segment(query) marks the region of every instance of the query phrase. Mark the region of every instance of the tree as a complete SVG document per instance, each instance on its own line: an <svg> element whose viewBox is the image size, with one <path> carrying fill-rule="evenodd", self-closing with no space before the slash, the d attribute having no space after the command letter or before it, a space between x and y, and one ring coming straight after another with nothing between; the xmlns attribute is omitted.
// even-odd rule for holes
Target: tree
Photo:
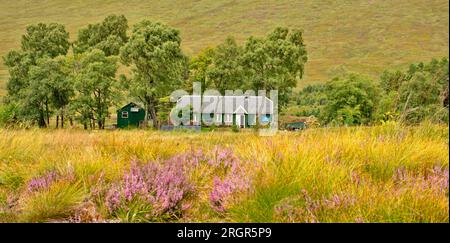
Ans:
<svg viewBox="0 0 450 243"><path fill-rule="evenodd" d="M40 23L36 25L31 25L26 28L26 32L22 37L21 46L21 50L12 50L4 57L4 61L9 70L10 77L7 84L7 93L6 103L14 103L18 110L17 112L19 119L28 120L32 122L36 122L42 127L48 127L50 110L49 107L50 103L49 98L52 95L44 92L50 92L46 85L43 85L44 80L39 80L39 78L46 78L45 75L41 75L44 69L46 69L43 59L51 59L67 53L69 46L69 34L65 30L64 26L56 23L46 24Z"/></svg>
<svg viewBox="0 0 450 243"><path fill-rule="evenodd" d="M3 58L5 64L8 68L9 74L9 79L6 85L7 91L7 95L6 100L12 102L16 100L20 99L19 94L23 89L27 88L28 84L29 74L29 70L32 65L34 65L34 61L32 57L29 53L25 53L21 51L12 50L6 54Z"/></svg>
<svg viewBox="0 0 450 243"><path fill-rule="evenodd" d="M246 72L246 81L248 88L255 90L278 90L279 96L279 104L282 106L287 104L290 93L293 87L297 86L297 81L302 78L304 71L304 66L307 60L307 56L306 47L303 41L302 32L299 30L292 30L291 29L278 27L274 31L264 38L259 38L251 37L246 41L243 57L243 67Z"/></svg>
<svg viewBox="0 0 450 243"><path fill-rule="evenodd" d="M87 122L89 121L91 127L95 127L95 120L97 123L99 129L104 129L106 117L109 115L109 109L114 103L119 94L117 89L118 83L115 79L116 72L118 68L117 59L116 57L107 57L103 51L94 48L92 51L86 52L78 55L70 60L70 64L73 70L71 77L73 81L76 94L76 98L71 105L71 109L75 111L80 115L80 119L83 124L85 129L87 129Z"/></svg>
<svg viewBox="0 0 450 243"><path fill-rule="evenodd" d="M131 95L136 97L144 104L147 113L146 118L146 125L148 117L153 121L155 126L158 126L157 110L159 98L169 96L172 91L180 87L182 77L184 73L186 59L182 52L180 47L181 39L178 31L165 25L145 20L134 25L130 39L121 50L121 59L124 64L128 66L132 66L132 77L126 80Z"/></svg>
<svg viewBox="0 0 450 243"><path fill-rule="evenodd" d="M243 77L243 69L241 60L242 56L242 49L232 37L228 37L225 41L214 48L209 47L200 52L196 57L192 58L189 65L190 69L188 83L188 88L192 89L192 82L200 82L203 89L214 88L223 94L225 93L225 90L234 90L244 88Z"/></svg>
<svg viewBox="0 0 450 243"><path fill-rule="evenodd" d="M385 71L381 77L381 85L384 91L382 101L384 106L380 106L381 115L392 114L399 117L402 122L413 123L418 123L426 119L432 119L436 121L448 121L448 106L445 104L446 90L448 90L448 79L449 75L448 66L448 59L445 58L441 60L433 59L430 63L426 63L411 64L407 71Z"/></svg>
<svg viewBox="0 0 450 243"><path fill-rule="evenodd" d="M15 104L3 104L1 105L0 106L0 126L4 127L13 126L17 123L17 117L16 113L17 107L16 108Z"/></svg>
<svg viewBox="0 0 450 243"><path fill-rule="evenodd" d="M31 67L29 89L26 99L29 102L33 102L39 110L39 114L43 114L46 119L46 123L45 126L49 126L50 117L53 112L53 108L57 115L57 119L56 128L59 124L59 117L61 117L61 126L64 127L64 116L66 108L73 93L73 86L69 79L69 71L66 65L66 60L64 56L59 56L55 58L50 58L46 57L38 60L37 65Z"/></svg>
<svg viewBox="0 0 450 243"><path fill-rule="evenodd" d="M225 90L233 90L240 89L244 86L243 83L243 68L241 64L242 48L238 46L233 38L228 37L225 42L217 46L214 51L213 56L212 62L207 71L207 76L210 81L210 85L217 89L217 90L223 94L225 93Z"/></svg>
<svg viewBox="0 0 450 243"><path fill-rule="evenodd" d="M99 49L104 52L106 56L118 55L122 46L129 40L126 33L128 28L128 22L124 15L109 15L101 23L93 24L89 24L86 28L80 29L78 33L78 37L74 44L74 53L80 53L94 49Z"/></svg>
<svg viewBox="0 0 450 243"><path fill-rule="evenodd" d="M382 89L387 93L394 91L398 91L403 82L407 81L410 77L406 74L398 70L396 71L386 71L388 70L384 71L380 78L380 84Z"/></svg>
<svg viewBox="0 0 450 243"><path fill-rule="evenodd" d="M65 29L64 25L53 23L48 24L38 23L40 24L27 26L25 35L22 36L21 47L22 45L22 51L29 53L36 59L46 56L53 58L58 56L67 54L67 52L70 46L69 39L69 33Z"/></svg>
<svg viewBox="0 0 450 243"><path fill-rule="evenodd" d="M193 83L197 82L201 83L201 88L213 87L210 79L208 76L208 72L210 69L213 62L214 55L215 49L211 47L207 47L199 53L189 61L189 77L185 86L186 90L192 91Z"/></svg>
<svg viewBox="0 0 450 243"><path fill-rule="evenodd" d="M306 117L315 116L313 117L323 118L323 111L325 106L327 102L327 97L325 92L326 88L326 84L315 84L313 85L309 85L304 88L300 91L296 97L296 103L297 107L296 114L297 116Z"/></svg>
<svg viewBox="0 0 450 243"><path fill-rule="evenodd" d="M380 92L379 88L375 82L368 78L359 74L355 74L351 73L341 77L334 78L326 84L327 103L325 109L325 116L326 122L335 122L339 124L353 125L360 124L368 124L373 120L379 99L378 96Z"/></svg>

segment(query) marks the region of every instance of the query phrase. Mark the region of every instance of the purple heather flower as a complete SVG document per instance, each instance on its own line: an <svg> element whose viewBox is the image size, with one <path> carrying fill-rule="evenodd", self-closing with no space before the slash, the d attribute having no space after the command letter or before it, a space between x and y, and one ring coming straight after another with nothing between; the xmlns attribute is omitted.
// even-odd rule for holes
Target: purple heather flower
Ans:
<svg viewBox="0 0 450 243"><path fill-rule="evenodd" d="M118 208L137 198L149 203L155 210L155 214L174 211L181 207L181 203L193 189L185 173L184 166L185 160L180 159L180 157L174 157L159 164L153 161L145 165L140 166L133 162L130 170L126 173L118 184L112 187L107 194L106 203L110 211L113 212Z"/></svg>
<svg viewBox="0 0 450 243"><path fill-rule="evenodd" d="M186 153L176 155L166 160L150 162L144 165L140 165L136 162L132 162L130 169L124 175L121 180L111 187L106 196L106 204L112 214L119 208L126 208L131 201L137 199L149 204L154 211L151 216L155 217L167 213L171 214L187 210L190 206L187 200L194 190L194 186L189 180L189 173L200 164L205 164L209 165L213 172L218 170L223 176L222 180L218 177L214 179L213 189L210 194L210 201L213 208L222 212L226 210L225 206L227 202L234 193L245 190L249 188L249 181L239 159L234 154L232 150L228 148L221 148L217 146L210 152L206 153L201 150L192 150Z"/></svg>
<svg viewBox="0 0 450 243"><path fill-rule="evenodd" d="M59 176L56 171L52 171L42 176L35 178L32 179L28 184L28 190L31 192L37 191L43 189L48 189L53 182L56 181Z"/></svg>

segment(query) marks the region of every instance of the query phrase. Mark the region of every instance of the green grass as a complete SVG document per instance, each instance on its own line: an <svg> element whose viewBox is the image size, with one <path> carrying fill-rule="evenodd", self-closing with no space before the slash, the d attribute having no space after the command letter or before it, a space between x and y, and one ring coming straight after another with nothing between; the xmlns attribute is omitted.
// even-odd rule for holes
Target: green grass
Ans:
<svg viewBox="0 0 450 243"><path fill-rule="evenodd" d="M211 205L210 197L215 176L221 176L227 171L202 162L192 171L186 174L194 187L193 193L186 199L190 207L177 217L157 216L149 221L210 222L440 222L449 222L448 172L449 164L449 127L429 124L412 127L404 127L392 122L381 126L308 129L300 132L281 132L271 137L259 137L254 132L244 130L238 133L229 131L189 132L167 132L136 130L96 131L84 131L80 129L59 129L0 130L0 172L0 222L27 222L68 221L79 218L84 222L112 221L135 222L149 222L147 215L152 209L150 205L139 201L129 203L114 213L108 211L105 193L123 178L133 160L146 161L159 161L200 149L208 154L216 145L224 148L230 148L240 161L239 166L243 172L240 178L248 178L249 190L239 191L226 199L227 211L217 213ZM34 191L29 189L29 182L51 171L55 171L61 176L49 187ZM207 160L215 157L209 153Z"/></svg>
<svg viewBox="0 0 450 243"><path fill-rule="evenodd" d="M81 205L85 196L83 189L79 184L74 184L67 182L59 183L52 186L47 190L34 193L24 200L22 208L23 213L19 216L19 221L28 222L36 222L57 221L72 216L77 206Z"/></svg>
<svg viewBox="0 0 450 243"><path fill-rule="evenodd" d="M262 36L277 26L284 26L302 28L309 53L309 60L306 67L306 75L297 87L303 87L306 83L321 82L335 75L348 70L366 73L375 78L386 68L402 68L412 63L448 56L449 48L449 2L444 0L352 1L339 0L335 1L251 0L247 1L203 0L130 1L110 0L74 1L54 0L50 1L0 0L0 55L3 56L9 49L20 47L20 39L27 25L39 22L57 22L65 24L73 40L76 36L78 29L90 23L98 22L111 13L125 14L131 24L144 19L161 21L181 30L183 50L189 55L193 55L203 48L220 43L229 35L234 36L241 42L251 35ZM0 69L0 96L5 95L4 86L8 74L2 63Z"/></svg>

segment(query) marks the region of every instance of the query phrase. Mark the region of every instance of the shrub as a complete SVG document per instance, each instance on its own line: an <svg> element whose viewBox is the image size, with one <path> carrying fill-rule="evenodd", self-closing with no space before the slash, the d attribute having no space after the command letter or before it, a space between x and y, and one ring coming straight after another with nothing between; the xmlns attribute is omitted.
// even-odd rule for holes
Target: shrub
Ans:
<svg viewBox="0 0 450 243"><path fill-rule="evenodd" d="M5 105L0 105L0 126L5 126L14 125L12 124L16 121L16 117L15 110L18 108L12 104L7 104Z"/></svg>
<svg viewBox="0 0 450 243"><path fill-rule="evenodd" d="M133 162L129 172L125 174L120 182L112 186L108 192L106 198L106 203L112 215L119 217L127 221L152 221L169 220L180 217L182 213L186 208L186 201L193 192L193 185L188 180L183 162L185 162L182 158L174 157L160 164L153 162L148 163L144 165L138 165L138 162ZM123 215L129 215L134 215L130 217L123 218Z"/></svg>
<svg viewBox="0 0 450 243"><path fill-rule="evenodd" d="M250 179L242 165L242 161L234 154L232 150L216 147L213 151L213 157L209 160L209 164L216 170L214 173L213 188L210 194L210 203L212 207L216 212L223 213L228 209L228 204L232 199L233 194L244 191L250 188Z"/></svg>
<svg viewBox="0 0 450 243"><path fill-rule="evenodd" d="M43 189L48 189L51 185L52 183L56 181L59 176L56 171L52 171L48 173L47 174L40 177L34 178L28 183L28 190L32 192L35 191L37 191Z"/></svg>
<svg viewBox="0 0 450 243"><path fill-rule="evenodd" d="M29 193L25 199L24 204L22 207L22 213L20 216L20 220L26 222L37 222L60 221L68 220L73 215L77 208L83 201L86 196L82 186L78 183L74 183L66 181L62 181L51 185L47 190L40 190L35 192Z"/></svg>

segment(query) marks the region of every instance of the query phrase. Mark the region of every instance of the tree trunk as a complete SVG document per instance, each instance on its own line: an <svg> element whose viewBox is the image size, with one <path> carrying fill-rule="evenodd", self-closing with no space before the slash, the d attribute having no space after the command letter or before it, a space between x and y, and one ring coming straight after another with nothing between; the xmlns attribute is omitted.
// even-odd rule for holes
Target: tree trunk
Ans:
<svg viewBox="0 0 450 243"><path fill-rule="evenodd" d="M442 95L442 105L445 107L449 107L449 87L448 84ZM448 79L447 77L447 81L448 83Z"/></svg>
<svg viewBox="0 0 450 243"><path fill-rule="evenodd" d="M49 117L49 112L48 101L46 101L45 104L46 113L47 119L47 126L50 126Z"/></svg>
<svg viewBox="0 0 450 243"><path fill-rule="evenodd" d="M157 119L157 117L156 102L153 97L148 97L147 100L147 112L150 118L151 118L153 123L153 127L158 128L159 128L159 123Z"/></svg>
<svg viewBox="0 0 450 243"><path fill-rule="evenodd" d="M72 117L69 117L70 126L73 127L73 121Z"/></svg>
<svg viewBox="0 0 450 243"><path fill-rule="evenodd" d="M61 128L64 128L64 111L62 111L61 118Z"/></svg>
<svg viewBox="0 0 450 243"><path fill-rule="evenodd" d="M39 117L38 124L40 128L45 128L46 126L45 118L42 109L39 114Z"/></svg>
<svg viewBox="0 0 450 243"><path fill-rule="evenodd" d="M60 127L59 126L59 117L57 114L56 119L56 128Z"/></svg>
<svg viewBox="0 0 450 243"><path fill-rule="evenodd" d="M100 129L104 129L104 119L100 118L98 120L98 128Z"/></svg>

